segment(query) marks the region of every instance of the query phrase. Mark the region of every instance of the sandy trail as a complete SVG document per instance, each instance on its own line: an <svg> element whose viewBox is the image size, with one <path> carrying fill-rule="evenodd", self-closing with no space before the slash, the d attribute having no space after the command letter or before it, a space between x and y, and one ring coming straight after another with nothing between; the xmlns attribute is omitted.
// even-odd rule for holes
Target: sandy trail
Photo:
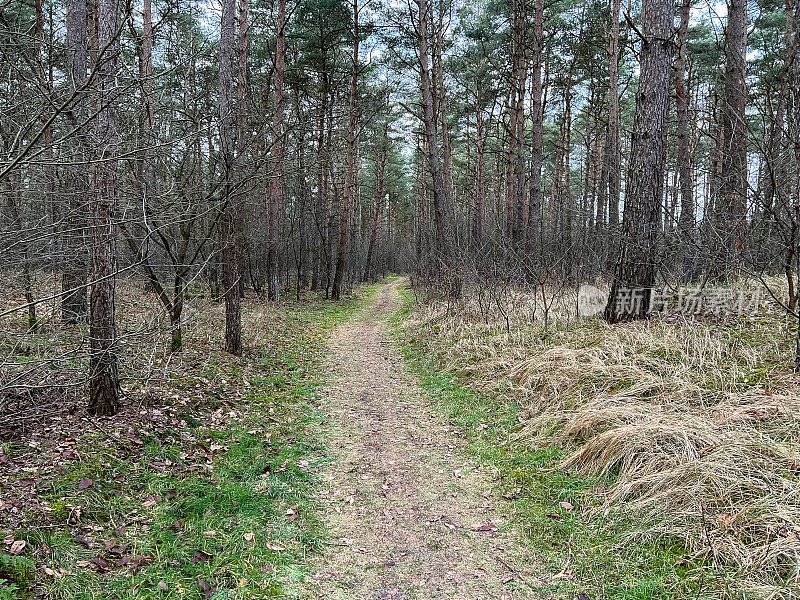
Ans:
<svg viewBox="0 0 800 600"><path fill-rule="evenodd" d="M321 495L333 541L312 566L317 572L299 595L305 598L364 600L397 599L516 599L545 597L534 592L536 565L526 564L522 549L514 541L501 505L492 492L491 477L463 454L457 433L430 410L418 385L405 373L402 358L392 343L385 319L399 307L398 281L385 286L368 308L336 330L330 340L331 362L337 377L327 393L331 417L331 465L326 468Z"/></svg>

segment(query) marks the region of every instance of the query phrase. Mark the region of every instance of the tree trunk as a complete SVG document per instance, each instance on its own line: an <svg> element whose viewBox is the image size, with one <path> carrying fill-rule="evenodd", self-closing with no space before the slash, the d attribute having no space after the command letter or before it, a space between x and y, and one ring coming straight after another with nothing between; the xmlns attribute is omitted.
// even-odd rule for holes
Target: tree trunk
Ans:
<svg viewBox="0 0 800 600"><path fill-rule="evenodd" d="M427 161L431 172L433 183L433 198L437 248L442 258L444 275L447 282L448 294L452 297L460 296L460 279L455 271L456 243L453 215L452 200L448 192L441 166L436 127L436 118L430 73L430 60L428 46L428 29L429 7L428 0L418 0L418 19L417 28L418 56L420 68L420 82L423 110L424 127L428 153Z"/></svg>
<svg viewBox="0 0 800 600"><path fill-rule="evenodd" d="M619 100L618 77L620 21L620 0L612 0L611 28L608 53L609 57L609 104L608 121L606 135L606 146L604 150L604 162L601 177L600 202L608 207L608 220L610 228L616 228L619 224L619 203L620 199L619 182L620 173L619 144Z"/></svg>
<svg viewBox="0 0 800 600"><path fill-rule="evenodd" d="M534 0L534 20L533 24L534 38L532 64L531 109L532 119L531 163L529 203L528 212L526 238L526 247L529 255L533 255L535 250L538 246L541 230L541 222L540 215L543 197L542 182L543 150L543 92L542 75L543 53L543 24L544 0Z"/></svg>
<svg viewBox="0 0 800 600"><path fill-rule="evenodd" d="M480 91L480 83L476 87L476 160L475 193L472 227L472 243L474 251L479 251L483 244L484 230L484 223L486 208L485 150L486 134L484 123L484 111L481 100Z"/></svg>
<svg viewBox="0 0 800 600"><path fill-rule="evenodd" d="M220 137L224 192L224 205L221 224L222 262L226 323L225 350L231 354L238 356L242 354L241 329L241 302L237 246L236 241L237 203L233 193L233 181L235 170L235 129L233 99L233 61L236 0L223 0L222 5L220 44L219 87Z"/></svg>
<svg viewBox="0 0 800 600"><path fill-rule="evenodd" d="M388 123L384 125L377 163L375 198L375 203L366 260L364 276L364 280L369 280L374 276L372 270L373 264L377 250L378 240L382 225L384 200L385 167L387 158L388 142Z"/></svg>
<svg viewBox="0 0 800 600"><path fill-rule="evenodd" d="M86 218L85 209L89 186L86 162L86 134L84 129L78 129L75 135L67 141L65 150L71 159L72 165L68 166L65 178L68 210L62 229L62 296L61 300L62 322L66 325L74 325L85 321L88 313L87 284L88 259L86 245ZM67 7L66 30L68 80L72 93L77 95L66 111L71 127L80 127L87 117L85 93L81 90L87 79L88 46L87 7L86 0L70 0Z"/></svg>
<svg viewBox="0 0 800 600"><path fill-rule="evenodd" d="M794 223L800 222L800 23L795 19L791 19L795 26L795 30L792 35L788 36L787 53L791 58L792 69L789 75L790 81L792 114L790 118L790 132L791 142L794 148L795 170L793 179L794 183L794 201L792 209ZM787 0L787 17L800 13L800 0ZM796 342L795 371L800 371L800 327L798 327ZM796 273L800 273L800 250L796 246L794 250L795 266ZM794 244L798 244L798 236L795 236Z"/></svg>
<svg viewBox="0 0 800 600"><path fill-rule="evenodd" d="M249 87L248 58L249 50L249 39L248 0L239 0L238 27L238 61L236 93L237 97L236 115L237 121L236 131L237 135L237 178L242 179L246 178L247 158L247 152L249 144L247 98ZM248 260L251 255L245 225L246 213L250 213L246 196L244 202L238 202L240 209L236 214L236 227L240 296L244 298Z"/></svg>
<svg viewBox="0 0 800 600"><path fill-rule="evenodd" d="M695 209L693 189L689 132L689 103L686 67L688 46L687 37L690 14L691 0L683 0L677 41L678 53L675 70L676 109L677 117L677 169L679 181L680 207L679 228L682 240L683 270L689 281L694 281L697 270L697 256L694 250L695 238Z"/></svg>
<svg viewBox="0 0 800 600"><path fill-rule="evenodd" d="M285 47L286 33L286 0L278 0L278 27L276 43L271 156L270 161L272 170L269 200L268 223L267 271L268 283L268 296L271 301L278 301L280 297L281 246L283 242L283 209L284 205L283 188L283 166L285 141L283 135L283 93L286 53Z"/></svg>
<svg viewBox="0 0 800 600"><path fill-rule="evenodd" d="M90 389L89 412L95 415L114 415L118 410L120 393L116 341L115 312L116 230L114 221L116 205L117 183L118 109L117 67L119 55L119 30L121 11L117 0L100 0L98 8L98 45L104 50L97 68L98 109L95 142L97 150L97 162L95 166L95 192L92 226L93 281L90 302Z"/></svg>
<svg viewBox="0 0 800 600"><path fill-rule="evenodd" d="M345 183L344 197L339 228L339 236L336 267L331 297L335 300L339 300L342 294L347 258L348 235L353 213L356 190L356 134L357 118L356 105L358 94L359 53L360 40L359 29L359 9L357 0L353 1L353 31L352 68L348 112L349 116L347 137Z"/></svg>
<svg viewBox="0 0 800 600"><path fill-rule="evenodd" d="M611 322L647 317L652 290L655 283L657 238L660 227L660 209L662 200L663 172L666 150L666 131L669 96L674 5L670 0L644 0L642 11L642 27L645 39L641 42L640 76L631 142L631 150L620 244L620 250L604 318Z"/></svg>
<svg viewBox="0 0 800 600"><path fill-rule="evenodd" d="M725 49L726 61L724 102L721 111L721 145L719 149L720 166L719 185L715 202L715 227L718 238L716 255L713 270L718 277L725 277L735 267L743 250L747 208L747 163L745 106L746 102L745 76L747 43L747 0L728 0L728 13L725 31Z"/></svg>

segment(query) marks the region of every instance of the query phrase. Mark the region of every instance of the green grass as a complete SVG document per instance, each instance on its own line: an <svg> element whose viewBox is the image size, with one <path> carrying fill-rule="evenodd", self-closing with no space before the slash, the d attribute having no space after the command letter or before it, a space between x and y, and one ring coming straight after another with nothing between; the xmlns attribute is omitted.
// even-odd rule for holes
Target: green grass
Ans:
<svg viewBox="0 0 800 600"><path fill-rule="evenodd" d="M605 515L592 509L601 504L603 489L609 482L594 478L579 477L556 468L563 454L559 447L534 448L526 442L513 441L520 426L523 408L519 404L502 401L488 393L478 394L426 356L421 349L404 341L401 322L414 309L414 296L408 289L400 290L403 297L403 308L392 317L392 327L399 341L407 364L435 406L450 422L463 430L468 440L468 452L499 473L498 492L508 499L516 528L523 534L527 545L542 566L542 592L554 593L558 597L571 598L579 592L587 593L589 597L610 600L643 600L691 597L708 597L699 581L700 566L686 562L683 548L665 539L660 543L632 541L629 536L636 527L625 517L616 513Z"/></svg>
<svg viewBox="0 0 800 600"><path fill-rule="evenodd" d="M33 596L70 599L270 598L283 596L283 582L305 577L304 556L317 550L326 535L313 494L320 466L325 462L324 411L317 392L325 377L321 365L326 334L374 295L377 286L363 289L355 298L339 303L312 300L286 306L282 316L286 321L266 347L258 350L248 371L235 362L208 362L196 379L222 397L227 387L220 379L240 385L249 377L247 391L236 406L205 401L176 408L178 419L159 428L146 423L135 435L134 450L126 437L119 440L100 429L91 429L75 441L74 449L81 459L65 463L40 486L39 493L45 495L51 509L46 524L33 515L13 535L27 542L26 554L35 562L38 574L34 583L26 570L18 578L10 567L1 571L0 599ZM0 563L19 567L21 559L0 555ZM193 378L185 384L190 390L196 385ZM91 478L89 487L80 483Z"/></svg>

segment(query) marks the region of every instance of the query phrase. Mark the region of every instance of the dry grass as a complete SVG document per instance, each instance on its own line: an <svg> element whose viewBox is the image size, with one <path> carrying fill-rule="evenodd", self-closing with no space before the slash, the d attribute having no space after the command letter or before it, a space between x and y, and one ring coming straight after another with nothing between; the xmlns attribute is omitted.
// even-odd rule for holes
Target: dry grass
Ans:
<svg viewBox="0 0 800 600"><path fill-rule="evenodd" d="M564 470L607 478L611 490L599 511L621 510L633 515L641 526L635 537L680 539L694 556L707 558L713 565L735 572L736 593L747 592L749 597L787 598L800 596L800 410L799 379L787 370L793 358L793 323L774 309L749 317L715 321L674 319L610 326L597 319L577 319L564 310L544 332L542 320L530 310L534 299L508 294L502 311L480 310L483 301L471 296L456 307L434 302L420 306L407 321L406 331L438 361L480 389L523 403L528 413L518 438L540 446L558 445L565 449Z"/></svg>

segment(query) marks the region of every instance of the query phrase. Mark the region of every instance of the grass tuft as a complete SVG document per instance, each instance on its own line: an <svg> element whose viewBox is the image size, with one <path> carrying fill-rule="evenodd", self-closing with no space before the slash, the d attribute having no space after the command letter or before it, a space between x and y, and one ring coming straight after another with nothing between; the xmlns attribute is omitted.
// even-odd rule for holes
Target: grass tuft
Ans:
<svg viewBox="0 0 800 600"><path fill-rule="evenodd" d="M519 513L535 546L554 539L562 552L571 538L572 566L608 598L657 597L656 587L667 594L735 598L792 598L800 594L800 445L800 397L797 378L789 373L795 323L772 311L731 320L659 320L611 326L602 321L572 318L566 310L550 317L546 326L530 309L535 300L517 292L507 294L502 311L491 312L479 294L467 295L459 304L432 301L415 305L410 294L397 323L410 354L427 374L443 369L451 384L438 394L454 420L476 436L478 452L497 465L526 508ZM636 577L621 588L613 583L619 567L607 568L606 556L614 556ZM580 513L542 519L540 514L560 514L542 495L549 499L566 498ZM574 549L578 535L587 546L601 550Z"/></svg>

